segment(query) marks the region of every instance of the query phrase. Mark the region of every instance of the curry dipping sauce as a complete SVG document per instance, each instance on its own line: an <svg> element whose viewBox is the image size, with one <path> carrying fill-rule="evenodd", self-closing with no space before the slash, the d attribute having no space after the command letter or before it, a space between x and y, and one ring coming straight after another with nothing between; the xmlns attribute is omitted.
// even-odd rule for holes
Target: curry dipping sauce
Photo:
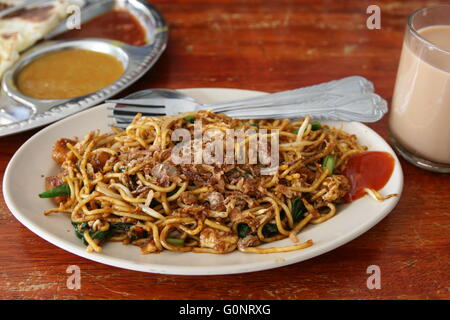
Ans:
<svg viewBox="0 0 450 320"><path fill-rule="evenodd" d="M64 33L54 38L56 40L87 38L103 38L113 40L121 41L130 45L139 46L147 44L147 38L146 31L135 16L126 10L117 9L105 13L82 24L81 29L75 29Z"/></svg>
<svg viewBox="0 0 450 320"><path fill-rule="evenodd" d="M113 83L121 77L124 72L124 67L120 61L114 57L108 54L82 49L68 49L46 54L31 62L20 70L16 79L16 84L19 90L24 94L30 97L40 99L64 99L77 97L86 95L104 88Z"/></svg>

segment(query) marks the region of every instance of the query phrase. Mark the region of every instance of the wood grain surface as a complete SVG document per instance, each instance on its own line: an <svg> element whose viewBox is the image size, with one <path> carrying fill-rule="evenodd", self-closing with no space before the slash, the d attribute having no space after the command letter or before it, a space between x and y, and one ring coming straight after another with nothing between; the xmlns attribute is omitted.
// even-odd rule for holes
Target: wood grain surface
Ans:
<svg viewBox="0 0 450 320"><path fill-rule="evenodd" d="M384 220L360 237L333 251L307 261L281 268L247 274L202 277L149 274L114 268L84 259L62 250L38 237L18 222L6 207L3 196L0 201L0 298L5 299L446 299L450 298L449 267L450 239L450 176L423 171L401 160L405 176L404 192L398 205ZM224 0L154 0L154 4L162 11L170 26L170 38L167 50L152 70L127 92L146 88L224 87L273 91L295 88L352 75L362 75L375 83L377 93L390 101L392 94L406 19L408 15L418 8L447 1L413 1L313 0L304 1ZM2 176L11 157L20 146L38 130L0 138L0 172ZM372 3L381 7L381 30L369 30L366 26L366 9ZM66 287L67 276L66 269L69 265L78 265L81 269L81 290L71 290ZM369 265L378 265L381 270L381 289L369 290L366 285L367 275L366 270ZM387 139L387 117L370 126Z"/></svg>

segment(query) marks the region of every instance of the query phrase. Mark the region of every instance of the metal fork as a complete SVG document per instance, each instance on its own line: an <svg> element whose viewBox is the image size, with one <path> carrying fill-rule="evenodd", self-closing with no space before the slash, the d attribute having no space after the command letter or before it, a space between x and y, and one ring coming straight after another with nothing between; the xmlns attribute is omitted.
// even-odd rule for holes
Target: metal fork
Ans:
<svg viewBox="0 0 450 320"><path fill-rule="evenodd" d="M308 114L319 120L338 120L368 122L375 122L382 118L387 111L387 104L385 100L373 93L373 84L365 78L358 76L353 76L308 87L259 96L252 98L236 101L205 105L198 103L192 98L178 91L165 89L150 89L137 92L123 99L106 101L117 104L111 108L113 112L112 116L116 121L116 126L125 127L129 124L137 113L141 113L145 116L171 115L208 109L218 113L223 113L231 117L242 119L287 118L300 118Z"/></svg>

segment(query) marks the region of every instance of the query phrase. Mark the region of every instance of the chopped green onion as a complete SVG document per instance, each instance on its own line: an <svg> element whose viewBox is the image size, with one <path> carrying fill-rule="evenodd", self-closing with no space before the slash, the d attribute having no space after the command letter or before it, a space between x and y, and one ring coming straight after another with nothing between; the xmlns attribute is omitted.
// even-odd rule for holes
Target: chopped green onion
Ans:
<svg viewBox="0 0 450 320"><path fill-rule="evenodd" d="M66 196L70 195L70 188L68 184L62 184L62 185L46 191L40 194L39 195L40 198L51 198L61 196Z"/></svg>
<svg viewBox="0 0 450 320"><path fill-rule="evenodd" d="M84 237L84 231L87 230L88 230L88 225L86 222L80 223L72 222L72 224L74 228L75 233L78 238L82 240L82 243L86 246L88 246L88 244Z"/></svg>
<svg viewBox="0 0 450 320"><path fill-rule="evenodd" d="M251 229L247 224L243 223L239 223L237 227L238 235L240 238L245 238L251 231Z"/></svg>
<svg viewBox="0 0 450 320"><path fill-rule="evenodd" d="M187 116L183 117L183 118L185 121L193 123L195 120L195 116L191 115Z"/></svg>
<svg viewBox="0 0 450 320"><path fill-rule="evenodd" d="M134 227L130 229L129 236L131 241L135 241L139 239L145 238L148 236L148 232L142 228L140 227Z"/></svg>
<svg viewBox="0 0 450 320"><path fill-rule="evenodd" d="M129 231L130 227L134 225L131 223L122 222L118 222L116 223L111 223L111 228L118 230L127 231Z"/></svg>
<svg viewBox="0 0 450 320"><path fill-rule="evenodd" d="M86 222L81 223L75 222L72 221L71 223L73 226L74 227L79 227L77 226L81 225L80 228L83 232L85 229L86 227L87 229L88 223Z"/></svg>
<svg viewBox="0 0 450 320"><path fill-rule="evenodd" d="M323 163L323 168L324 170L327 169L329 170L329 175L331 175L332 174L334 169L336 165L337 160L337 156L335 155L328 155L324 158Z"/></svg>
<svg viewBox="0 0 450 320"><path fill-rule="evenodd" d="M321 125L320 122L316 121L312 121L311 124L311 130L314 131L321 129Z"/></svg>
<svg viewBox="0 0 450 320"><path fill-rule="evenodd" d="M88 246L88 242L85 240L84 236L84 232L87 230L92 239L97 239L101 241L105 241L114 235L114 231L111 227L108 231L97 231L93 232L89 230L89 226L86 222L80 223L72 222L76 236L80 239L81 239L84 245Z"/></svg>
<svg viewBox="0 0 450 320"><path fill-rule="evenodd" d="M297 222L304 218L307 211L304 205L304 204L299 197L296 197L292 202L292 217L294 222Z"/></svg>
<svg viewBox="0 0 450 320"><path fill-rule="evenodd" d="M112 229L110 229L106 231L98 231L91 233L90 234L91 238L93 239L97 239L103 241L104 241L112 237L113 233L114 233Z"/></svg>
<svg viewBox="0 0 450 320"><path fill-rule="evenodd" d="M78 238L84 240L84 236L83 234L86 229L88 226L87 222L81 223L72 222L72 224L74 228L75 233Z"/></svg>
<svg viewBox="0 0 450 320"><path fill-rule="evenodd" d="M167 193L168 198L169 197L177 193L180 188L181 187L178 187L173 190Z"/></svg>
<svg viewBox="0 0 450 320"><path fill-rule="evenodd" d="M277 224L268 223L264 225L262 232L265 237L271 237L277 234L278 233L278 229L276 225Z"/></svg>
<svg viewBox="0 0 450 320"><path fill-rule="evenodd" d="M184 246L184 239L174 238L168 238L166 239L168 243L175 246L180 247Z"/></svg>
<svg viewBox="0 0 450 320"><path fill-rule="evenodd" d="M311 124L311 130L314 131L321 129L321 125L320 122L316 121L312 121ZM298 134L299 130L300 129L297 129L293 131L294 134Z"/></svg>

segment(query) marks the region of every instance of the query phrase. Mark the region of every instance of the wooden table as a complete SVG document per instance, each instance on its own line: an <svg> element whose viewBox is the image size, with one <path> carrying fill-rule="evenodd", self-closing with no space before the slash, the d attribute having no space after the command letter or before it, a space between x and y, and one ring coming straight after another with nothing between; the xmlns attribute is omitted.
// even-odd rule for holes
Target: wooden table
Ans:
<svg viewBox="0 0 450 320"><path fill-rule="evenodd" d="M450 299L449 262L450 179L448 175L429 173L400 160L406 177L402 198L396 208L384 220L360 237L333 251L310 260L281 268L248 274L200 277L148 274L114 268L84 259L62 250L38 237L18 222L11 214L2 198L0 204L0 298L17 299L284 299ZM226 87L274 91L295 88L352 75L362 75L375 83L377 92L386 99L391 99L407 14L419 8L439 1L377 1L381 9L381 30L369 30L366 26L366 9L373 1L350 0L346 1L318 0L301 1L227 0L160 0L154 2L170 23L170 38L167 50L154 68L128 91L154 87L180 88L195 87ZM12 155L36 130L0 139L0 171L2 175ZM81 269L81 290L68 290L66 268L70 265L78 265ZM381 270L381 289L369 290L366 285L367 275L366 270L369 265L378 265ZM383 136L387 138L387 118L370 126Z"/></svg>

